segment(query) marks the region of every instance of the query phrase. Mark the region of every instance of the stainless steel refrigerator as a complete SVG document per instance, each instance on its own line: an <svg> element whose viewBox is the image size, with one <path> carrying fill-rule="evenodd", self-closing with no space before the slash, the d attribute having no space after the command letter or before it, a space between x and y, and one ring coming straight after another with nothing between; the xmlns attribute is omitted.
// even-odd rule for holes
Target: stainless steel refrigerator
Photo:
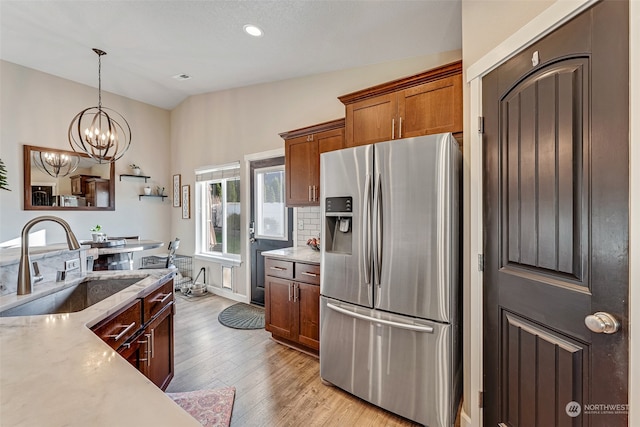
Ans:
<svg viewBox="0 0 640 427"><path fill-rule="evenodd" d="M430 427L453 425L461 392L460 275L459 199L460 151L457 142L451 134L439 134L380 143L321 154L321 257L320 372L322 379L382 408Z"/></svg>

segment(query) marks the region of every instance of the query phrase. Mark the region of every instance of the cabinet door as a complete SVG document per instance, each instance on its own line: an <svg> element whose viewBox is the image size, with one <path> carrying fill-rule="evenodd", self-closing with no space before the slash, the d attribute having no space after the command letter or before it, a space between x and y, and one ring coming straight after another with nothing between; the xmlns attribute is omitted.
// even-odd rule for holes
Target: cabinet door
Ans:
<svg viewBox="0 0 640 427"><path fill-rule="evenodd" d="M431 134L450 132L454 133L463 131L462 114L462 74L452 76L413 87L399 92L398 97L398 120L396 134L396 138L406 138Z"/></svg>
<svg viewBox="0 0 640 427"><path fill-rule="evenodd" d="M293 300L294 282L269 276L265 276L265 329L273 334L291 340L295 340L297 336L295 316L295 308Z"/></svg>
<svg viewBox="0 0 640 427"><path fill-rule="evenodd" d="M319 317L320 295L320 286L302 283L296 283L296 291L298 326L298 343L319 351Z"/></svg>
<svg viewBox="0 0 640 427"><path fill-rule="evenodd" d="M396 93L390 93L372 98L346 105L346 116L345 135L346 139L345 144L348 147L363 145L390 140L396 137L394 129L395 118L397 114L397 104Z"/></svg>
<svg viewBox="0 0 640 427"><path fill-rule="evenodd" d="M285 141L285 158L286 202L287 206L298 206L319 205L319 193L317 190L319 183L319 160L318 143L314 139L313 141L307 140L309 136L302 136ZM316 189L317 199L313 197L313 189L314 185Z"/></svg>
<svg viewBox="0 0 640 427"><path fill-rule="evenodd" d="M344 128L321 132L314 135L314 138L317 142L319 155L326 152L337 150L344 148ZM319 162L318 166L319 169Z"/></svg>
<svg viewBox="0 0 640 427"><path fill-rule="evenodd" d="M174 353L173 330L173 314L174 306L171 302L145 329L145 335L149 341L149 351L146 355L147 361L146 372L143 371L149 379L161 389L165 390L174 375Z"/></svg>

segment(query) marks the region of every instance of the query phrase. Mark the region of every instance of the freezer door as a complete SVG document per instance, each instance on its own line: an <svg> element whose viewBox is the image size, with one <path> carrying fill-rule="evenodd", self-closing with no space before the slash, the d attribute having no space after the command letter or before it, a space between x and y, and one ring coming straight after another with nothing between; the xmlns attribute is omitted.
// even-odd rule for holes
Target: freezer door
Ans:
<svg viewBox="0 0 640 427"><path fill-rule="evenodd" d="M371 281L371 234L367 231L371 228L370 208L373 158L372 160L373 147L369 145L324 153L321 156L320 166L321 176L320 194L321 198L321 284L321 294L345 301L372 308L373 300ZM334 197L352 197L351 212L327 212L326 199ZM339 218L350 220L346 229L341 230Z"/></svg>
<svg viewBox="0 0 640 427"><path fill-rule="evenodd" d="M458 204L459 167L460 155L457 143L451 134L440 134L375 144L374 159L374 249L375 307L386 311L445 322L453 321L458 285L458 227L459 223Z"/></svg>
<svg viewBox="0 0 640 427"><path fill-rule="evenodd" d="M321 378L371 403L421 424L432 427L451 427L455 418L455 408L459 397L460 377L454 378L454 372L459 374L459 370L453 369L451 360L451 326L362 308L321 297L321 316L320 372Z"/></svg>

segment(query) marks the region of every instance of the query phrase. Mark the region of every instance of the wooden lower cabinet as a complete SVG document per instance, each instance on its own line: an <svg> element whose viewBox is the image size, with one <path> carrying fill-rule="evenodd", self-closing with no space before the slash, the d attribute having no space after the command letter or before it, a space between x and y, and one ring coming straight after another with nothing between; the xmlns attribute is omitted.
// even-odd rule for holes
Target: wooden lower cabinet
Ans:
<svg viewBox="0 0 640 427"><path fill-rule="evenodd" d="M175 313L175 307L173 299L173 280L166 282L148 290L145 296L136 300L121 310L94 326L92 330L132 365L142 373L161 389L165 390L174 376L174 330L173 317Z"/></svg>
<svg viewBox="0 0 640 427"><path fill-rule="evenodd" d="M320 302L319 269L318 265L278 260L267 258L265 262L265 329L272 333L273 338L285 344L313 354L317 356L319 349L319 306ZM303 280L312 283L306 283L298 279L298 271L304 271L306 275ZM290 269L283 270L282 264L290 264ZM287 278L292 270L294 274L295 280ZM276 277L282 274L286 277Z"/></svg>
<svg viewBox="0 0 640 427"><path fill-rule="evenodd" d="M145 329L144 335L149 341L149 350L146 355L147 361L146 368L143 372L154 384L163 390L165 390L174 376L174 357L173 326L174 304L169 304Z"/></svg>

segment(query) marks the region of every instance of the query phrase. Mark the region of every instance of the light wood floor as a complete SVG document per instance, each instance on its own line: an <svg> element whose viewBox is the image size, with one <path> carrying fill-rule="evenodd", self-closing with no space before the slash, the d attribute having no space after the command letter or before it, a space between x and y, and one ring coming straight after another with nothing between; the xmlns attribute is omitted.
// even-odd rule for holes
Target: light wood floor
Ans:
<svg viewBox="0 0 640 427"><path fill-rule="evenodd" d="M337 388L323 385L319 376L319 363L317 359L274 342L265 330L238 330L225 327L217 321L218 313L235 302L219 296L210 295L188 299L176 293L175 340L175 375L166 392L177 392L231 386L236 387L236 395L231 423L231 427L265 426L415 426L411 422L367 403Z"/></svg>

